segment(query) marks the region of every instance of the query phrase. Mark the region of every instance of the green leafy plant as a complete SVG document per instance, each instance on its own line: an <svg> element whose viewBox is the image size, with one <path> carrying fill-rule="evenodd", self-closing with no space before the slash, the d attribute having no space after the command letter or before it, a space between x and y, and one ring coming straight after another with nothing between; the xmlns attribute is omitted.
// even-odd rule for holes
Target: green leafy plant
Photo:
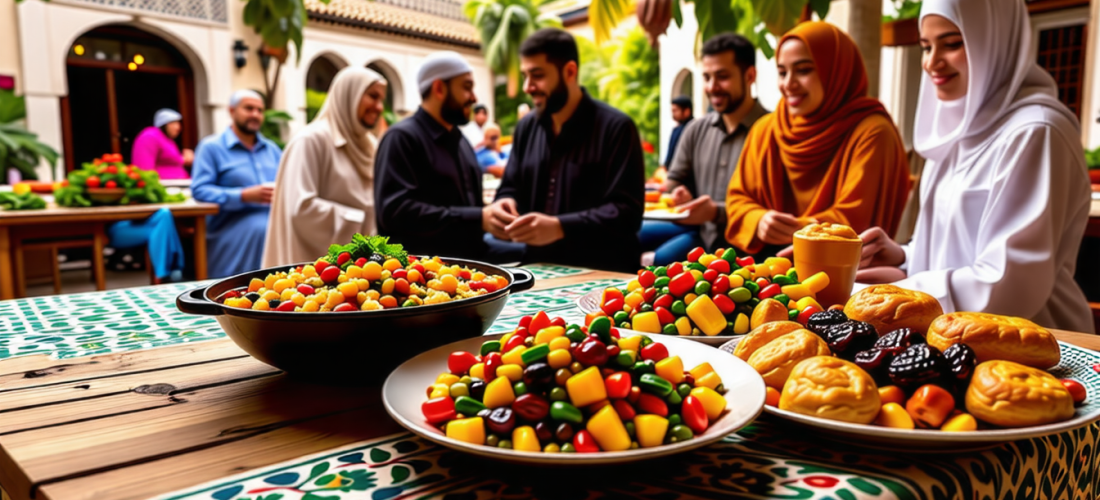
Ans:
<svg viewBox="0 0 1100 500"><path fill-rule="evenodd" d="M26 115L24 97L15 96L13 91L0 90L0 175L6 176L8 169L17 169L24 180L37 180L36 168L43 159L54 168L59 157L58 152L48 145L38 141L37 134L28 131L23 124Z"/></svg>
<svg viewBox="0 0 1100 500"><path fill-rule="evenodd" d="M323 105L327 97L327 92L306 88L306 107L307 123L312 122Z"/></svg>
<svg viewBox="0 0 1100 500"><path fill-rule="evenodd" d="M774 57L774 50L766 36L768 33L778 37L797 24L807 8L823 19L829 11L830 0L672 0L669 6L671 17L678 27L682 26L681 2L694 4L694 11L698 27L698 41L706 40L722 32L731 31L738 33L752 41L769 58ZM601 44L610 38L612 30L624 19L633 13L632 0L593 0L589 7L589 18L594 30L596 43Z"/></svg>
<svg viewBox="0 0 1100 500"><path fill-rule="evenodd" d="M1089 170L1100 169L1100 147L1090 150L1086 149L1085 152L1086 163Z"/></svg>
<svg viewBox="0 0 1100 500"><path fill-rule="evenodd" d="M622 111L634 119L646 150L646 175L650 177L659 165L659 152L655 145L659 143L660 125L660 77L659 54L650 45L644 31L639 27L635 27L620 37L600 46L583 37L576 37L582 65L580 73L581 83L591 95Z"/></svg>
<svg viewBox="0 0 1100 500"><path fill-rule="evenodd" d="M381 236L372 236L368 237L357 233L352 238L351 243L343 245L335 244L329 246L328 254L324 259L330 263L337 263L340 254L347 251L351 257L346 264L354 263L359 258L369 258L376 253L386 258L395 258L405 267L408 263L408 255L401 244L389 244L389 237Z"/></svg>
<svg viewBox="0 0 1100 500"><path fill-rule="evenodd" d="M261 126L260 132L267 138L273 141L281 148L285 148L285 142L282 137L284 126L292 120L292 116L288 113L281 110L267 109L264 113L264 121Z"/></svg>
<svg viewBox="0 0 1100 500"><path fill-rule="evenodd" d="M515 127L518 122L518 109L520 104L527 104L529 107L533 105L529 97L526 93L521 92L514 96L509 96L507 90L507 84L499 84L495 86L494 93L495 113L494 118L497 124L501 127L502 135L509 136L513 134Z"/></svg>
<svg viewBox="0 0 1100 500"><path fill-rule="evenodd" d="M537 9L547 0L469 0L463 7L463 11L480 33L482 51L488 65L495 74L506 75L508 96L517 95L519 84L519 47L523 40L539 29L549 27L561 27L561 21L555 16L543 14Z"/></svg>
<svg viewBox="0 0 1100 500"><path fill-rule="evenodd" d="M161 182L157 172L126 165L118 154L108 154L89 163L84 163L81 168L71 171L66 180L60 182L54 190L55 201L62 206L73 206L87 207L95 205L120 205L150 203L169 203L182 202L186 197L182 194L169 195ZM124 194L116 202L96 202L88 191L95 188L124 189Z"/></svg>
<svg viewBox="0 0 1100 500"><path fill-rule="evenodd" d="M893 3L897 12L897 15L883 15L883 22L891 22L901 20L918 18L922 3L920 0L893 0Z"/></svg>
<svg viewBox="0 0 1100 500"><path fill-rule="evenodd" d="M0 192L0 208L8 210L18 210L41 209L46 208L46 203L43 198L34 193L30 192L18 194L14 192Z"/></svg>
<svg viewBox="0 0 1100 500"><path fill-rule="evenodd" d="M271 97L278 86L282 66L286 61L289 46L292 42L295 47L296 60L300 62L304 28L307 22L307 13L303 0L245 0L242 18L244 24L252 28L263 39L263 45L260 49L265 88L265 107L270 108L272 104ZM269 67L271 58L277 62L273 74L269 76ZM332 0L320 0L327 5Z"/></svg>

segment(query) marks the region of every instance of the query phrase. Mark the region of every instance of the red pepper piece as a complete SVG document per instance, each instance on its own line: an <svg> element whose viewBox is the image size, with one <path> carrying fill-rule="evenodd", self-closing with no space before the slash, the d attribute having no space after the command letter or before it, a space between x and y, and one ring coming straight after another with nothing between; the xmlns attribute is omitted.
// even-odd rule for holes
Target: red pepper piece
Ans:
<svg viewBox="0 0 1100 500"><path fill-rule="evenodd" d="M342 266L352 258L349 252L341 252L338 256L337 261L337 265Z"/></svg>
<svg viewBox="0 0 1100 500"><path fill-rule="evenodd" d="M615 399L625 399L629 394L632 383L630 374L625 372L615 372L605 378L605 386L608 398Z"/></svg>
<svg viewBox="0 0 1100 500"><path fill-rule="evenodd" d="M653 272L646 270L641 270L638 275L638 279L639 283L643 288L647 288L652 287L655 282L656 278L655 274Z"/></svg>
<svg viewBox="0 0 1100 500"><path fill-rule="evenodd" d="M281 302L275 311L284 311L282 312L290 311L294 311L296 305L293 301L287 300L288 301Z"/></svg>
<svg viewBox="0 0 1100 500"><path fill-rule="evenodd" d="M713 270L720 274L729 274L731 270L730 262L722 259L716 259L707 265L708 270Z"/></svg>
<svg viewBox="0 0 1100 500"><path fill-rule="evenodd" d="M666 275L671 278L672 278L684 272L684 266L679 262L675 262L666 267Z"/></svg>
<svg viewBox="0 0 1100 500"><path fill-rule="evenodd" d="M617 288L608 288L603 291L601 295L601 303L606 303L609 301L617 299L622 300L624 297L622 291Z"/></svg>
<svg viewBox="0 0 1100 500"><path fill-rule="evenodd" d="M524 345L524 337L517 335L512 335L502 348L502 352L508 352L519 346Z"/></svg>
<svg viewBox="0 0 1100 500"><path fill-rule="evenodd" d="M617 312L622 311L625 304L623 299L615 298L604 303L601 307L603 312L610 316L614 315Z"/></svg>
<svg viewBox="0 0 1100 500"><path fill-rule="evenodd" d="M551 326L558 326L563 328L567 326L567 324L566 320L562 317L555 317L551 322Z"/></svg>
<svg viewBox="0 0 1100 500"><path fill-rule="evenodd" d="M307 296L311 295L315 293L315 289L310 285L302 284L303 285L298 285L297 290L300 293Z"/></svg>
<svg viewBox="0 0 1100 500"><path fill-rule="evenodd" d="M723 315L729 315L734 312L736 305L727 295L721 294L714 294L713 300L714 304L719 308Z"/></svg>
<svg viewBox="0 0 1100 500"><path fill-rule="evenodd" d="M668 409L665 401L649 393L640 393L636 403L637 411L640 413L645 413L654 414L663 417L668 417Z"/></svg>
<svg viewBox="0 0 1100 500"><path fill-rule="evenodd" d="M714 281L711 289L712 293L716 295L720 294L724 294L730 290L731 286L731 281L727 275L719 275Z"/></svg>
<svg viewBox="0 0 1100 500"><path fill-rule="evenodd" d="M477 357L471 353L463 351L456 351L451 354L448 359L448 368L452 374L461 376L467 373L472 366L478 363Z"/></svg>
<svg viewBox="0 0 1100 500"><path fill-rule="evenodd" d="M621 348L617 345L613 344L608 346L607 347L607 352L608 358L613 358L617 356L621 352ZM597 339L598 341L598 336Z"/></svg>
<svg viewBox="0 0 1100 500"><path fill-rule="evenodd" d="M459 271L459 278L463 279L464 280L470 280L472 276L472 273L468 270L464 269Z"/></svg>
<svg viewBox="0 0 1100 500"><path fill-rule="evenodd" d="M665 294L656 298L653 304L654 309L661 308L670 309L675 299L671 294Z"/></svg>
<svg viewBox="0 0 1100 500"><path fill-rule="evenodd" d="M325 268L325 270L321 272L320 277L324 282L329 283L334 283L340 275L340 268L336 266L330 266Z"/></svg>
<svg viewBox="0 0 1100 500"><path fill-rule="evenodd" d="M515 336L518 336L525 339L526 337L530 336L530 332L526 327L520 326L514 331Z"/></svg>
<svg viewBox="0 0 1100 500"><path fill-rule="evenodd" d="M696 247L687 253L687 258L689 262L697 262L705 253L705 249L701 247Z"/></svg>
<svg viewBox="0 0 1100 500"><path fill-rule="evenodd" d="M484 378L485 382L491 382L496 376L496 372L497 368L503 365L502 356L499 352L493 352L486 355L484 359Z"/></svg>
<svg viewBox="0 0 1100 500"><path fill-rule="evenodd" d="M646 289L643 293L643 298L646 303L650 303L650 302L654 301L659 291L655 288L651 287Z"/></svg>
<svg viewBox="0 0 1100 500"><path fill-rule="evenodd" d="M674 322L676 318L667 308L659 307L654 309L661 325L666 325Z"/></svg>
<svg viewBox="0 0 1100 500"><path fill-rule="evenodd" d="M402 278L406 278L408 273L405 269L397 269L391 274L391 278L392 278L396 280Z"/></svg>
<svg viewBox="0 0 1100 500"><path fill-rule="evenodd" d="M746 267L751 265L755 265L754 257L748 256L743 258L735 258L735 262L741 267Z"/></svg>
<svg viewBox="0 0 1100 500"><path fill-rule="evenodd" d="M586 430L581 430L575 434L573 441L573 445L577 453L593 453L601 451L595 441L594 437Z"/></svg>
<svg viewBox="0 0 1100 500"><path fill-rule="evenodd" d="M640 354L643 360L651 360L655 362L662 360L670 356L666 346L658 342L654 342L642 347Z"/></svg>
<svg viewBox="0 0 1100 500"><path fill-rule="evenodd" d="M636 412L629 402L623 399L613 400L612 403L613 407L624 422L632 421L636 415Z"/></svg>
<svg viewBox="0 0 1100 500"><path fill-rule="evenodd" d="M681 416L685 425L686 425L696 434L702 433L708 427L709 423L705 408L701 401L693 395L689 395L683 399L681 410Z"/></svg>
<svg viewBox="0 0 1100 500"><path fill-rule="evenodd" d="M537 332L544 328L551 326L551 321L545 311L539 311L532 319L529 325L527 325L528 330L532 332Z"/></svg>
<svg viewBox="0 0 1100 500"><path fill-rule="evenodd" d="M627 401L633 404L637 403L641 393L640 387L636 386L632 386L630 392L630 393L627 397Z"/></svg>
<svg viewBox="0 0 1100 500"><path fill-rule="evenodd" d="M333 308L333 312L350 312L357 311L358 308L346 302L340 304Z"/></svg>
<svg viewBox="0 0 1100 500"><path fill-rule="evenodd" d="M704 280L712 284L718 278L719 274L718 272L712 269L707 269L702 275Z"/></svg>
<svg viewBox="0 0 1100 500"><path fill-rule="evenodd" d="M327 268L331 265L326 260L319 260L314 263L315 270L319 273L323 272Z"/></svg>
<svg viewBox="0 0 1100 500"><path fill-rule="evenodd" d="M809 305L800 312L797 319L798 322L804 325L808 323L810 316L818 312L822 312L821 309L813 305Z"/></svg>
<svg viewBox="0 0 1100 500"><path fill-rule="evenodd" d="M528 315L521 317L521 318L518 324L519 327L523 327L528 328L533 318L529 315Z"/></svg>
<svg viewBox="0 0 1100 500"><path fill-rule="evenodd" d="M453 419L457 416L456 413L453 399L448 396L442 396L432 399L430 399L422 403L422 413L430 424L436 425Z"/></svg>
<svg viewBox="0 0 1100 500"><path fill-rule="evenodd" d="M762 300L773 297L781 293L781 287L777 284L772 283L762 288L758 294L758 298Z"/></svg>
<svg viewBox="0 0 1100 500"><path fill-rule="evenodd" d="M686 272L680 274L671 280L668 287L671 294L677 297L682 297L694 290L696 281L694 275Z"/></svg>

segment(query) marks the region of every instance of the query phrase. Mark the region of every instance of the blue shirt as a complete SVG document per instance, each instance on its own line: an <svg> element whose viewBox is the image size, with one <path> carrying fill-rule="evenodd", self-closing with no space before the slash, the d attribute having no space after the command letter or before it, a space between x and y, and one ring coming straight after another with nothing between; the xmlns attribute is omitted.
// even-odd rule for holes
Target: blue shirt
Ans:
<svg viewBox="0 0 1100 500"><path fill-rule="evenodd" d="M282 151L275 143L259 134L256 142L251 150L244 145L230 127L220 134L207 137L198 146L192 169L192 195L198 201L216 203L220 206L219 214L208 217L208 232L209 274L212 278L230 276L260 268L270 205L243 202L240 195L244 188L275 181Z"/></svg>
<svg viewBox="0 0 1100 500"><path fill-rule="evenodd" d="M498 165L502 166L506 164L508 156L507 154L502 152L500 153L488 148L483 147L476 150L476 155L479 166L483 173L488 171L489 167Z"/></svg>

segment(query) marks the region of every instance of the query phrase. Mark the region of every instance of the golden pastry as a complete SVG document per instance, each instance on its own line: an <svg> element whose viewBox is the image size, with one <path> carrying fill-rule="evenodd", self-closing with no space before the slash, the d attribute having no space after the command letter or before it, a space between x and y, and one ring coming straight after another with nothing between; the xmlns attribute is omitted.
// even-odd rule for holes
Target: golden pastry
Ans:
<svg viewBox="0 0 1100 500"><path fill-rule="evenodd" d="M982 363L976 367L965 397L965 404L968 412L980 420L1003 427L1026 427L1063 421L1073 417L1075 413L1073 400L1069 391L1052 375L1042 370L1010 361L996 360Z"/></svg>
<svg viewBox="0 0 1100 500"><path fill-rule="evenodd" d="M763 378L767 386L781 390L795 364L810 357L832 355L828 345L818 336L806 330L797 330L773 340L753 352L747 361Z"/></svg>
<svg viewBox="0 0 1100 500"><path fill-rule="evenodd" d="M773 340L787 334L795 331L804 329L802 325L796 322L790 321L775 321L760 326L754 329L737 343L733 353L736 357L747 361L752 354L757 350Z"/></svg>
<svg viewBox="0 0 1100 500"><path fill-rule="evenodd" d="M1037 368L1046 369L1057 365L1060 360L1060 349L1056 339L1048 330L1026 319L984 313L966 312L956 312L940 316L930 326L926 336L929 344L943 351L955 343L964 343L973 350L979 363L994 360L1006 360Z"/></svg>
<svg viewBox="0 0 1100 500"><path fill-rule="evenodd" d="M870 375L853 363L839 358L823 356L804 359L795 366L783 388L779 404L780 409L827 419L863 424L869 424L875 420L881 408L881 400L877 386Z"/></svg>
<svg viewBox="0 0 1100 500"><path fill-rule="evenodd" d="M901 328L910 328L922 333L926 331L934 319L943 314L942 307L934 297L922 292L902 288L892 285L873 285L862 290L851 297L844 308L844 313L852 320L867 322L874 326L880 336Z"/></svg>
<svg viewBox="0 0 1100 500"><path fill-rule="evenodd" d="M789 319L788 308L778 301L770 298L761 301L753 310L750 320L750 325L753 330L767 323L779 321L785 321Z"/></svg>

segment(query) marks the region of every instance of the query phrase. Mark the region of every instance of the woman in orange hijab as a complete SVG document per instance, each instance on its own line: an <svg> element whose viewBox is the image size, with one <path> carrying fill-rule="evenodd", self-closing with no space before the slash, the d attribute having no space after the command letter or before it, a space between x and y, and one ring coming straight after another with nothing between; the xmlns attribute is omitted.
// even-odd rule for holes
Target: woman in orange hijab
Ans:
<svg viewBox="0 0 1100 500"><path fill-rule="evenodd" d="M879 101L867 96L868 83L863 61L851 37L825 22L806 22L797 26L780 39L777 62L782 98L776 111L760 119L750 131L726 197L728 220L726 238L735 246L751 254L791 244L794 232L812 221L846 224L859 232L879 224L891 234L895 232L907 199L909 184L907 161L903 143L888 113Z"/></svg>

